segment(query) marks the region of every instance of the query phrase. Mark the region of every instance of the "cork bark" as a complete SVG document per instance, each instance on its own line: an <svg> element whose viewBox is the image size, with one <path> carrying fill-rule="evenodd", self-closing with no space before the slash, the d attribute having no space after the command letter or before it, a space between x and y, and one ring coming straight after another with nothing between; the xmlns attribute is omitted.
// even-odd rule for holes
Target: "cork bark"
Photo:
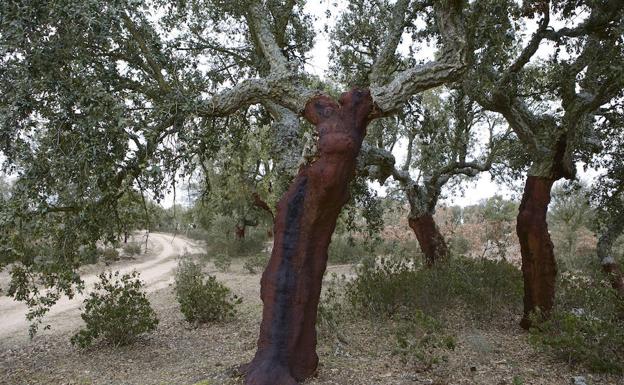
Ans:
<svg viewBox="0 0 624 385"><path fill-rule="evenodd" d="M409 225L415 234L425 259L425 263L429 266L433 265L437 262L447 259L449 256L449 250L444 238L434 220L433 216L427 213L417 217L409 217L408 220Z"/></svg>
<svg viewBox="0 0 624 385"><path fill-rule="evenodd" d="M274 228L274 244L270 261L261 279L261 296L264 306L257 351L253 361L244 368L247 385L293 385L316 372L318 362L315 327L322 280L327 265L327 252L340 210L349 198L349 183L354 177L356 162L373 104L369 91L355 89L342 95L338 103L325 96L315 97L307 103L304 115L315 126L319 134L318 157L314 162L301 167L298 174L278 204Z"/></svg>
<svg viewBox="0 0 624 385"><path fill-rule="evenodd" d="M551 189L555 179L551 178L532 176L528 176L519 210L516 229L520 244L522 260L522 270L524 282L524 315L520 324L523 328L527 329L531 326L530 315L538 310L546 317L553 308L557 270L553 246L548 229L546 218L548 206L551 198Z"/></svg>

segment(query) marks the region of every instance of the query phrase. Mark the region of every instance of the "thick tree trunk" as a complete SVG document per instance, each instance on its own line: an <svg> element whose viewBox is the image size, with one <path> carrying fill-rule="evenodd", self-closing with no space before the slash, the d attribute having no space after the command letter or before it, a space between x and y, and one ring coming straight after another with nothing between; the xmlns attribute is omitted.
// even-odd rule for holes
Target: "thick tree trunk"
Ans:
<svg viewBox="0 0 624 385"><path fill-rule="evenodd" d="M432 266L437 262L447 259L449 256L449 251L445 240L433 218L432 214L427 213L419 216L410 216L408 219L409 226L411 227L415 234L425 258L425 262L428 266Z"/></svg>
<svg viewBox="0 0 624 385"><path fill-rule="evenodd" d="M339 104L326 97L316 97L306 104L305 117L316 125L319 135L317 160L301 168L298 175L278 204L274 230L275 237L272 255L261 281L261 295L264 305L257 352L252 362L243 369L246 373L246 385L293 385L315 373L318 361L316 350L316 331L315 327L322 280L327 261L327 251L339 212L349 197L348 186L354 175L356 162L373 104L368 91L353 90L342 95Z"/></svg>
<svg viewBox="0 0 624 385"><path fill-rule="evenodd" d="M554 301L557 270L552 243L550 236L546 219L547 211L550 200L550 192L555 179L532 176L528 176L525 186L524 192L517 219L517 233L521 249L522 261L522 269L524 281L524 315L520 325L527 330L531 326L530 315L539 309L545 317L551 311Z"/></svg>
<svg viewBox="0 0 624 385"><path fill-rule="evenodd" d="M618 293L622 297L624 297L624 275L621 269L617 263L613 255L613 243L622 232L624 229L624 221L617 218L615 222L610 224L598 240L597 249L597 253L604 271L607 275L610 281L612 286Z"/></svg>

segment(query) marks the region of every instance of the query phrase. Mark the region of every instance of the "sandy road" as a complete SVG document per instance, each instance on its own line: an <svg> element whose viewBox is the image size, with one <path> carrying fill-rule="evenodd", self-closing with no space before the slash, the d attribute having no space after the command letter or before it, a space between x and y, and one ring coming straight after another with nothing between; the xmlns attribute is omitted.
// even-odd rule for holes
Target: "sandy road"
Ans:
<svg viewBox="0 0 624 385"><path fill-rule="evenodd" d="M44 319L44 325L49 323L57 331L75 328L82 322L80 318L80 307L87 294L98 280L98 274L104 271L114 271L119 270L122 274L131 272L135 270L141 273L140 278L145 284L145 288L148 293L158 290L170 284L173 280L174 271L177 265L177 257L187 252L191 254L203 252L204 248L199 244L186 238L163 233L153 233L149 235L148 253L141 255L138 260L117 263L107 267L99 266L97 268L89 267L87 272L83 273L82 277L85 282L85 289L83 294L76 296L71 300L66 297L61 298ZM23 340L28 338L28 323L25 318L26 306L3 295L0 299L0 340ZM53 331L44 331L40 329L40 333L48 333Z"/></svg>

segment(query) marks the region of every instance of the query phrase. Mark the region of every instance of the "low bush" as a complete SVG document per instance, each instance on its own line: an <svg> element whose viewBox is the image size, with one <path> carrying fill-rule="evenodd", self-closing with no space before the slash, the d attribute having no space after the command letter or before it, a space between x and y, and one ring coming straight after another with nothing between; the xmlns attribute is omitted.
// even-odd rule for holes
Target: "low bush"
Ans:
<svg viewBox="0 0 624 385"><path fill-rule="evenodd" d="M268 259L264 253L260 253L250 257L247 257L245 261L243 266L251 275L263 270L266 267Z"/></svg>
<svg viewBox="0 0 624 385"><path fill-rule="evenodd" d="M187 321L193 323L201 323L223 321L236 315L236 306L242 302L242 299L232 294L228 288L216 280L216 277L209 275L204 279L204 275L201 270L200 266L188 258L182 258L179 262L177 271L175 277L175 296L180 305L180 308Z"/></svg>
<svg viewBox="0 0 624 385"><path fill-rule="evenodd" d="M142 249L140 244L137 242L130 242L125 244L122 248L125 255L130 256L140 255Z"/></svg>
<svg viewBox="0 0 624 385"><path fill-rule="evenodd" d="M219 271L224 272L228 272L231 265L231 259L228 255L223 253L219 253L214 257L213 262L215 266Z"/></svg>
<svg viewBox="0 0 624 385"><path fill-rule="evenodd" d="M110 247L107 248L99 250L99 253L102 259L106 262L113 262L119 260L120 255L117 249Z"/></svg>
<svg viewBox="0 0 624 385"><path fill-rule="evenodd" d="M333 264L359 263L365 256L372 254L370 250L367 250L366 246L363 241L357 242L352 238L346 235L341 235L335 234L332 238L328 251L328 261Z"/></svg>
<svg viewBox="0 0 624 385"><path fill-rule="evenodd" d="M522 293L522 283L521 274L518 269L504 261L476 260L465 258L453 258L447 263L438 265L434 268L421 268L415 261L384 258L373 264L362 264L358 270L356 279L347 285L347 299L354 308L370 316L379 317L388 317L396 315L408 315L419 309L429 316L436 316L444 310L459 305L466 312L481 320L512 312L517 312L521 305Z"/></svg>
<svg viewBox="0 0 624 385"><path fill-rule="evenodd" d="M323 284L323 291L319 303L317 314L317 326L322 336L336 336L339 330L339 325L348 312L345 312L344 287L346 280L345 275L338 277L337 273L332 273L331 278Z"/></svg>
<svg viewBox="0 0 624 385"><path fill-rule="evenodd" d="M233 257L242 257L255 255L262 252L265 247L265 244L268 238L266 231L262 228L258 227L247 227L245 237L240 239L236 238L235 231L237 221L231 217L221 215L217 215L212 221L208 230L206 242L210 254L216 255L223 254Z"/></svg>
<svg viewBox="0 0 624 385"><path fill-rule="evenodd" d="M143 285L139 278L139 272L121 275L118 271L114 273L103 273L99 276L100 281L94 285L94 290L84 302L84 310L81 316L87 325L70 339L72 343L83 348L92 345L95 340L99 338L115 346L124 345L134 342L139 335L154 330L159 323L155 313L145 295L142 289Z"/></svg>
<svg viewBox="0 0 624 385"><path fill-rule="evenodd" d="M559 282L556 306L549 319L531 330L531 342L539 348L551 352L574 365L583 365L593 371L620 374L624 373L624 300L618 297L616 292L610 287L608 283L601 280L596 280L583 276L575 276L571 274L564 274Z"/></svg>

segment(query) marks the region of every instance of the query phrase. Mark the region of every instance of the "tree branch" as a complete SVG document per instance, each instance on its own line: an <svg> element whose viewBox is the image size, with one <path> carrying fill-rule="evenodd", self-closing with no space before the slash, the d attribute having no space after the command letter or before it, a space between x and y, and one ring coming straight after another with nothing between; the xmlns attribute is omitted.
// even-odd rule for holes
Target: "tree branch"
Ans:
<svg viewBox="0 0 624 385"><path fill-rule="evenodd" d="M162 73L162 68L158 62L156 61L143 36L129 16L125 13L122 13L122 19L125 25L128 29L131 35L138 45L152 71L154 77L162 90L167 93L171 91L169 84L165 80Z"/></svg>
<svg viewBox="0 0 624 385"><path fill-rule="evenodd" d="M440 85L457 80L466 70L466 42L462 17L462 11L463 1L459 0L435 1L434 10L442 42L442 52L439 60L405 70L399 73L388 83L382 86L371 86L371 94L376 105L381 110L380 114L387 114L399 109L409 98L415 94Z"/></svg>
<svg viewBox="0 0 624 385"><path fill-rule="evenodd" d="M391 26L385 38L381 47L381 51L375 60L369 76L371 86L379 86L387 82L389 76L392 70L392 63L405 26L405 20L410 0L398 0L393 8Z"/></svg>

